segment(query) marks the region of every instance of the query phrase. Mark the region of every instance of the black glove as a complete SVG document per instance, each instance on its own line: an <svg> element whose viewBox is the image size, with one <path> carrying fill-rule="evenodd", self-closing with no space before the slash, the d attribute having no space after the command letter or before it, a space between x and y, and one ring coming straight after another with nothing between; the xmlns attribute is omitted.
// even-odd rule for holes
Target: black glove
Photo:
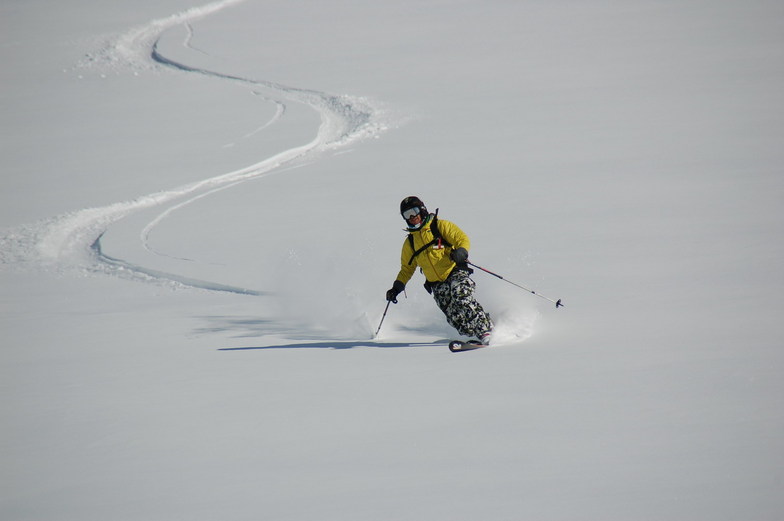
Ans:
<svg viewBox="0 0 784 521"><path fill-rule="evenodd" d="M404 291L405 286L401 281L395 280L393 287L386 292L386 300L392 302L396 304L397 302L397 297L400 293Z"/></svg>
<svg viewBox="0 0 784 521"><path fill-rule="evenodd" d="M453 250L450 255L450 258L457 264L463 264L467 262L468 256L468 251L464 248L461 247Z"/></svg>

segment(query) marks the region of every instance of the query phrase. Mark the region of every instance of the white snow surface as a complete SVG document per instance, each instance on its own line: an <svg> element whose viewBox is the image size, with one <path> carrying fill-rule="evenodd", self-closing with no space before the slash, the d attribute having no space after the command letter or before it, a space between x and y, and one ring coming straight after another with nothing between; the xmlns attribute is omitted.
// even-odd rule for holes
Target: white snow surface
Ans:
<svg viewBox="0 0 784 521"><path fill-rule="evenodd" d="M0 3L0 169L0 520L229 520L784 520L784 261L784 4L777 0L590 1L486 0L223 0L202 5L186 0L36 1ZM441 218L455 221L472 238L471 261L548 297L564 299L564 309L482 272L474 273L478 297L499 323L493 347L451 354L444 341L457 337L415 277L374 338L405 239L397 203L407 195L419 195Z"/></svg>

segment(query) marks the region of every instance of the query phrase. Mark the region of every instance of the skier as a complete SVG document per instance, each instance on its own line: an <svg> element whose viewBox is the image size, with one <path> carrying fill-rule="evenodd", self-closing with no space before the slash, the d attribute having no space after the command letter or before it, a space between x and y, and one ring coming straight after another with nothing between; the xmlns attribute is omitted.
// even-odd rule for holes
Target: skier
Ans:
<svg viewBox="0 0 784 521"><path fill-rule="evenodd" d="M406 284L414 274L416 267L420 268L426 279L425 288L434 298L437 304L446 317L448 323L462 335L475 338L483 345L489 345L493 322L474 297L475 282L469 277L472 272L467 263L470 241L466 234L452 222L438 219L437 214L429 214L424 204L418 197L408 196L400 203L400 212L407 225L408 236L402 247L401 258L401 268L392 287L386 294L386 300L397 304L397 296L404 291Z"/></svg>

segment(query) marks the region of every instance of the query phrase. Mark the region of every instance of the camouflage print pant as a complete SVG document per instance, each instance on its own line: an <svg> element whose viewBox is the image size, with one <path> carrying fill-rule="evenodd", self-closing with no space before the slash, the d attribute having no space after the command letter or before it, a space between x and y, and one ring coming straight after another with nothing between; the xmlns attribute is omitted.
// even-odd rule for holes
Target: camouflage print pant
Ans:
<svg viewBox="0 0 784 521"><path fill-rule="evenodd" d="M489 332L493 329L493 323L488 315L474 297L475 282L469 277L468 271L454 270L444 282L432 285L434 299L446 317L448 323L462 335L481 339L482 334Z"/></svg>

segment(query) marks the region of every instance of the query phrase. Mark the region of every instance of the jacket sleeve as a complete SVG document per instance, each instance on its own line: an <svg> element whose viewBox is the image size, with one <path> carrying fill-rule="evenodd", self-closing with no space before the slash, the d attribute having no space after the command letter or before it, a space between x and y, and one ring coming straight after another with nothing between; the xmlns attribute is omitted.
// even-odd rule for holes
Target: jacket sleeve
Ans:
<svg viewBox="0 0 784 521"><path fill-rule="evenodd" d="M439 229L442 235L452 246L453 250L460 248L470 249L470 241L467 235L455 224L450 221L443 220L439 220Z"/></svg>
<svg viewBox="0 0 784 521"><path fill-rule="evenodd" d="M399 281L405 285L410 280L414 273L416 268L416 262L408 264L414 252L407 238L404 242L401 253L401 268L396 278Z"/></svg>

